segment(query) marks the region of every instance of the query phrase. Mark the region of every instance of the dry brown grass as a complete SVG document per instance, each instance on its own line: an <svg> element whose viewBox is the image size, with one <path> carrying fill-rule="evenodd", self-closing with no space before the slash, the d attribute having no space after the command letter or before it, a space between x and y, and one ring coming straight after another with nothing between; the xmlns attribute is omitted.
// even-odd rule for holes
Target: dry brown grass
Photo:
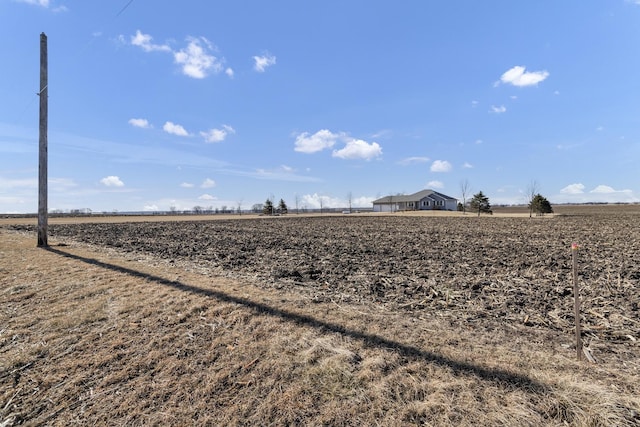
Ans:
<svg viewBox="0 0 640 427"><path fill-rule="evenodd" d="M640 383L637 358L619 367L575 361L572 347L556 345L572 339L549 339L551 332L512 325L509 330L441 319L435 312L413 316L385 311L372 304L311 303L305 296L284 290L265 289L248 284L108 254L75 245L37 250L34 236L13 233L0 229L0 425L241 425L517 425L640 426Z"/></svg>

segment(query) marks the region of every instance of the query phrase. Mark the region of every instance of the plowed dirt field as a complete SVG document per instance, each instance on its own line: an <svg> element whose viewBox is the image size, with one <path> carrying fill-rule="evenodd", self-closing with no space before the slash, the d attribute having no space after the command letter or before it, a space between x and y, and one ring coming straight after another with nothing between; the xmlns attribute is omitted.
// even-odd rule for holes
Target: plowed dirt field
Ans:
<svg viewBox="0 0 640 427"><path fill-rule="evenodd" d="M626 209L602 212L580 211L548 218L390 215L384 216L263 217L240 220L119 222L50 224L50 239L58 244L47 254L88 259L85 255L69 255L67 251L87 250L150 268L183 272L205 279L223 278L245 284L268 298L297 301L295 306L304 311L297 323L314 323L308 313L348 312L365 320L363 325L337 317L321 327L334 334L355 328L366 342L389 348L400 344L392 338L405 335L412 321L419 332L408 333L413 342L399 354L414 359L428 344L424 329L447 336L441 346L466 349L461 357L470 367L453 370L471 370L478 352L468 348L481 346L490 353L510 348L510 342L541 359L562 357L577 376L581 366L590 371L586 377L606 388L610 380L611 406L619 409L612 420L583 412L572 398L563 403L527 404L531 413L504 419L509 422L587 425L640 424L638 401L630 397L640 392L636 382L640 375L640 210ZM452 423L473 425L475 411L456 415L413 407L390 418L380 415L367 418L356 412L344 419L323 412L323 422L343 424L380 421L389 425L400 423ZM571 243L578 243L578 282L580 286L582 337L589 362L568 362L575 356ZM6 422L27 422L29 418L9 418L11 406L25 386L14 374L30 370L22 364L0 365L0 391L4 392ZM289 416L271 415L263 407L259 417L269 423L315 424L304 410L288 407ZM362 352L356 349L328 350L334 343L321 351L344 356L346 365L333 374L346 375L362 362ZM409 402L428 402L432 392L421 382ZM34 225L4 224L5 232L34 234ZM257 419L248 408L227 419L239 424ZM557 360L549 367L538 366L552 391ZM0 357L10 351L13 338L0 334ZM355 387L339 377L340 391L335 391L338 400L347 398L342 387ZM260 307L258 311L287 310L287 303ZM517 362L496 377L523 368ZM377 334L366 332L368 322L376 323ZM500 424L500 416L493 412L488 424ZM2 296L4 305L11 300L20 290ZM266 356L244 361L248 369ZM14 286L8 276L2 277L2 287ZM145 424L144 417L133 417L134 424ZM514 377L503 381L521 383L523 379ZM479 369L473 376L492 375ZM137 272L128 264L123 273ZM94 268L103 262L92 258ZM155 276L140 272L141 279ZM13 377L13 388L5 382ZM248 387L250 379L239 382Z"/></svg>
<svg viewBox="0 0 640 427"><path fill-rule="evenodd" d="M563 216L552 218L515 218L405 217L398 215L382 217L287 217L212 221L80 224L52 225L51 236L62 241L77 241L167 262L199 271L249 280L261 286L296 289L313 301L334 301L338 303L369 302L381 305L388 310L438 313L455 321L472 323L480 321L519 324L571 334L574 326L571 244L577 242L584 332L588 345L602 358L636 349L640 322L640 229L637 215Z"/></svg>

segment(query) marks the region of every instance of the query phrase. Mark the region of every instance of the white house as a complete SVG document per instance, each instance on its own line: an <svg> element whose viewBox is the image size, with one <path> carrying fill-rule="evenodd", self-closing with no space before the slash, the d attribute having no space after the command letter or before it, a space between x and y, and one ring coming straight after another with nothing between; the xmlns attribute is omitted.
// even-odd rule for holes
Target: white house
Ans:
<svg viewBox="0 0 640 427"><path fill-rule="evenodd" d="M427 189L410 195L403 195L387 196L373 201L373 212L391 212L411 210L447 210L452 211L457 210L458 200L454 198L432 190Z"/></svg>

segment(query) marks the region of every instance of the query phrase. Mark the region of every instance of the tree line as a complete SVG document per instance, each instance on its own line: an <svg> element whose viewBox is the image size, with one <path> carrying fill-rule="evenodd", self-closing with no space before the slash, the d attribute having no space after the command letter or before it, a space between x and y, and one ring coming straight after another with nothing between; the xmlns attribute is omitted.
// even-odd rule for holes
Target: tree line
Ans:
<svg viewBox="0 0 640 427"><path fill-rule="evenodd" d="M479 216L483 213L488 214L493 214L489 197L481 191L475 194L467 201L470 191L470 185L468 180L464 180L460 183L460 187L462 198L462 202L458 202L457 210L466 213L468 209ZM541 216L545 214L553 213L553 209L549 201L539 193L537 183L533 180L527 189L527 194L529 201L527 204L531 218L535 212L535 216ZM254 213L261 213L265 215L287 214L289 210L285 201L281 198L277 205L274 206L273 195L262 204L258 203L253 205L251 211ZM194 213L212 213L212 207L204 208L200 206L196 206L192 209ZM234 213L234 208L229 209L224 205L220 210L216 208L214 213ZM351 213L352 194L348 193L349 209ZM241 213L241 200L237 207L237 213ZM298 206L299 200L296 195L296 211L298 211ZM322 214L322 198L320 204L320 211Z"/></svg>
<svg viewBox="0 0 640 427"><path fill-rule="evenodd" d="M460 185L463 201L458 203L458 211L466 212L468 206L471 212L477 213L478 217L482 213L492 214L491 204L489 198L481 191L473 195L467 204L467 197L470 192L470 185L468 180L463 180ZM553 209L549 201L539 193L537 183L532 181L527 190L528 202L528 206L530 217L535 213L536 216L553 213Z"/></svg>
<svg viewBox="0 0 640 427"><path fill-rule="evenodd" d="M273 201L268 198L265 202L263 206L262 213L265 215L284 214L288 214L288 208L286 202L281 198L277 206L274 206Z"/></svg>

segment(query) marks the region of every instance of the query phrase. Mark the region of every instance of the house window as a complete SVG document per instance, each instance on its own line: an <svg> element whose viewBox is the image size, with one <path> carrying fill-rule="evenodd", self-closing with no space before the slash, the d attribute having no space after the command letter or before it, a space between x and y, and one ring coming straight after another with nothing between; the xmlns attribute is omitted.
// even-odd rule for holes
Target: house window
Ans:
<svg viewBox="0 0 640 427"><path fill-rule="evenodd" d="M429 201L422 201L422 206L425 207L429 206Z"/></svg>

